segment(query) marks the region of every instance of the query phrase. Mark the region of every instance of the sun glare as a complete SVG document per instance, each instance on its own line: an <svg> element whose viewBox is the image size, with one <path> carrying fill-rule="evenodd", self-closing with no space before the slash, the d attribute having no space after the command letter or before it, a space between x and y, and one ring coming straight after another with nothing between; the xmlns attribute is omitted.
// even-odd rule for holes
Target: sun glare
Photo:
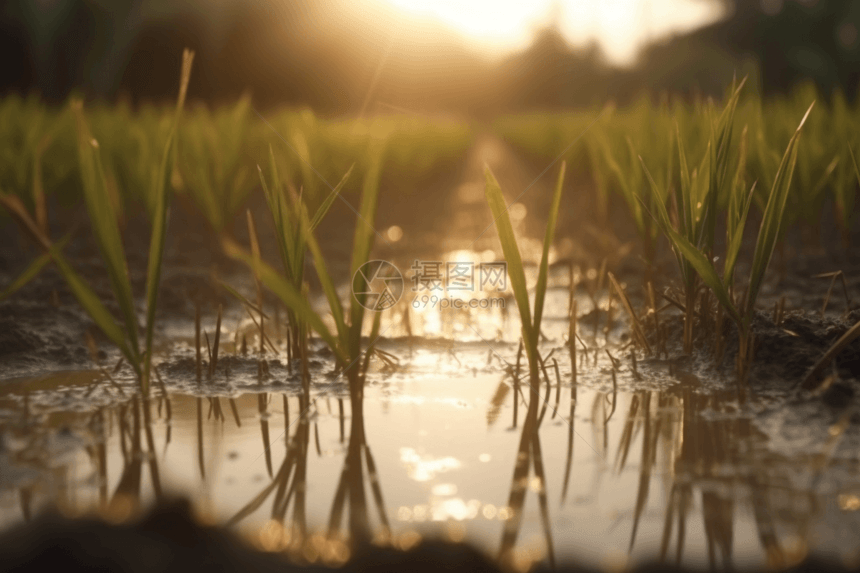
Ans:
<svg viewBox="0 0 860 573"><path fill-rule="evenodd" d="M497 45L516 44L529 40L529 26L547 15L549 2L536 1L532 2L514 1L482 0L390 0L394 5L407 11L435 18L474 39Z"/></svg>
<svg viewBox="0 0 860 573"><path fill-rule="evenodd" d="M637 50L648 41L671 34L681 33L716 20L722 15L719 3L689 0L532 0L528 2L521 0L386 0L389 4L405 12L435 20L455 30L487 51L498 55L527 47L536 29L554 23L570 42L577 46L596 41L610 60L617 64L629 64L634 61Z"/></svg>

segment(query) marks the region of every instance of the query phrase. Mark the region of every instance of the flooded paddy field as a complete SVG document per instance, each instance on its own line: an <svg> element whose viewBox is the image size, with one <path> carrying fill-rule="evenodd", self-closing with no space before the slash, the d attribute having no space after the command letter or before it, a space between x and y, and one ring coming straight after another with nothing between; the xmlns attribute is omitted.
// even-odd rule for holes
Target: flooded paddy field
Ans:
<svg viewBox="0 0 860 573"><path fill-rule="evenodd" d="M840 379L824 391L798 392L796 382L854 320L836 296L823 318L817 308L829 284L805 295L811 309L792 308L778 325L762 313L759 358L748 385L738 386L729 358L716 365L707 344L688 356L679 348L680 312L664 308L658 318L671 333L667 339L646 320L646 335L655 349L645 354L633 346L629 319L597 269L575 269L559 251L550 272L540 350L545 369L539 386L529 385L516 308L509 288L478 292L478 299L498 302L456 307L465 295L433 301L409 282L410 269L420 260L487 263L498 260L492 235L468 245L489 218L476 216L468 181L450 194L461 221L437 233L459 249L434 252L441 239L430 239L416 252L382 248L379 256L403 271L404 283L398 303L383 311L365 386L355 393L333 366L332 352L312 335L306 360L310 384L303 384L301 359L290 357L283 308L268 299L263 352L254 312L227 297L178 247L168 251L164 295L167 312L156 351L159 380L146 400L138 394L135 374L114 349L93 341L92 329L47 271L24 297L6 303L0 407L0 529L12 530L50 510L71 518L98 515L114 524L136 519L158 503L181 496L190 500L196 520L228 528L260 551L285 553L295 563L341 565L357 540L408 550L427 538L466 543L515 571L572 564L614 570L659 561L694 568L785 568L815 557L844 568L860 565L860 467L855 344L837 362ZM254 281L237 266L210 256L210 262L251 297ZM526 276L534 284L539 250L525 245ZM194 324L194 305L202 306L199 369ZM218 304L222 306L217 364L211 368ZM575 351L568 340L572 301L578 310ZM639 282L638 271L622 271L623 284ZM409 232L408 211L392 219ZM350 286L344 280L337 288L346 301ZM520 230L526 234L530 217L522 216ZM803 271L787 271L786 284ZM634 293L636 306L648 304Z"/></svg>
<svg viewBox="0 0 860 573"><path fill-rule="evenodd" d="M383 176L385 163L405 149L420 157L424 141L406 128L407 143L366 132L368 148L335 187L314 170L291 165L293 177L327 183L331 193L316 195L313 219L304 192L281 181L274 153L239 197L215 197L193 177L208 178L206 153L168 171L172 140L168 139L151 203L116 214L98 150L78 105L79 159L86 207L41 199L33 214L21 199L0 196L18 226L1 226L3 285L12 285L0 294L0 538L8 534L9 554L49 534L58 521L70 531L93 520L112 535L140 525L170 553L184 543L181 532L205 527L215 538L245 545L240 567L264 555L307 567L380 565L383 550L402 557L423 547L473 548L485 566L510 571L574 567L619 571L653 563L696 569L786 569L815 561L843 569L860 567L860 316L856 305L860 262L846 245L858 240L855 221L836 225L824 214L815 241L803 226L781 233L773 204L788 202L782 166L773 175L772 190L744 232L754 193L734 184L726 208L715 199L690 202L717 192L682 166L672 204L651 177L653 195L607 193L574 162L537 160L486 126L473 134L463 125L428 120L420 129L439 131L444 150L419 177ZM187 500L182 531L170 529L162 512L178 499ZM606 172L644 189L645 177L619 168L610 153ZM727 212L725 225L696 226L719 207ZM790 158L808 110L789 141ZM604 138L617 135L608 125L596 126ZM730 163L742 183L744 161ZM57 244L49 230L71 233ZM168 212L168 186L178 194ZM454 567L466 567L467 558L452 557ZM92 233L75 232L89 218ZM733 114L737 92L725 107ZM206 117L194 129L211 129Z"/></svg>

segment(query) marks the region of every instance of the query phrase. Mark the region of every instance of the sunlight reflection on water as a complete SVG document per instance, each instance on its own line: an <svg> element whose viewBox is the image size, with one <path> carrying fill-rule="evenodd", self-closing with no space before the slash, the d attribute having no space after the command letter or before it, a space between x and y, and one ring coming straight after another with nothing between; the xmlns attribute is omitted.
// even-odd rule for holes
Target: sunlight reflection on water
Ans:
<svg viewBox="0 0 860 573"><path fill-rule="evenodd" d="M495 554L507 529L517 526L513 559L545 559L551 543L556 560L604 564L628 553L633 563L666 553L673 561L678 553L685 564L706 565L709 557L743 566L793 560L822 523L853 518L856 496L839 493L836 513L823 509L830 494L813 493L793 479L800 462L771 456L747 418L712 415L727 403L683 385L661 391L626 389L611 393L584 386L551 388L548 407L535 437L542 453L539 460L520 445L529 417L527 393L498 392L507 383L500 373L474 375L428 376L393 381L382 378L367 388L361 415L364 439L360 446L373 454L363 479L345 474L355 419L348 400L324 392L313 397L313 416L300 417L300 396L267 393L263 413L256 394L234 397L238 422L232 418L226 397L215 400L173 394L171 422L153 406L153 453L147 454L146 439L137 455L130 406L105 408L95 415L51 413L35 417L46 431L30 435L29 449L14 447L3 455L31 454L16 461L23 467L41 467L32 454L34 441L43 440L45 449L69 443L67 456L33 479L5 487L0 508L5 525L25 518L23 514L54 500L71 515L106 506L120 516L129 516L167 491L190 495L201 512L220 524L236 517L257 494L273 487L268 498L240 518L243 531L262 531L261 546L278 549L289 545L304 532L325 531L342 478L365 480L366 497L361 508L349 504L347 511L362 511L373 530L382 526L382 510L393 536L434 535L465 539ZM285 464L294 464L303 461L300 487L281 482ZM295 524L282 503L302 504L306 523ZM482 362L483 351L459 352L464 363ZM70 441L65 425L78 437L86 427L95 441L80 438ZM521 475L516 464L531 461L540 465ZM263 423L272 446L264 456ZM836 550L823 538L817 541L822 551ZM158 464L158 478L147 466ZM674 530L683 528L683 545Z"/></svg>

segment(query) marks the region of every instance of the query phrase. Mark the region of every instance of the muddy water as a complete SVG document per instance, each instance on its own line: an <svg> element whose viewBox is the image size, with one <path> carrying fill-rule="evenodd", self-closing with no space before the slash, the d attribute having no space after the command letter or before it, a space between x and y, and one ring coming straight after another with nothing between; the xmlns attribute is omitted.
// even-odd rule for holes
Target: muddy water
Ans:
<svg viewBox="0 0 860 573"><path fill-rule="evenodd" d="M582 368L576 385L571 385L570 363L558 348L560 382L533 390L502 371L505 363L516 364L516 347L505 342L466 344L453 350L392 341L382 347L405 357L397 371L375 371L362 399L352 401L333 385L303 395L289 379L269 380L266 393L238 392L229 384L152 399L146 409L139 400L123 399L104 382L90 395L115 397L102 407L72 413L55 395L87 389L98 376L58 374L25 396L10 392L1 399L4 412L0 512L4 526L27 519L52 503L71 515L100 511L115 520L130 516L160 497L175 494L190 496L202 517L237 528L268 549L283 547L315 532L341 538L392 538L405 545L420 536L440 536L469 542L522 568L535 561L580 562L609 566L658 558L690 565L787 565L812 551L851 561L858 534L856 512L858 483L816 481L810 457L776 455L750 414L768 405L763 397L740 407L730 391L707 391L691 373L661 371L662 365L644 362L639 376L654 375L648 390L625 368L612 379L607 362ZM827 471L856 474L856 466L843 460Z"/></svg>

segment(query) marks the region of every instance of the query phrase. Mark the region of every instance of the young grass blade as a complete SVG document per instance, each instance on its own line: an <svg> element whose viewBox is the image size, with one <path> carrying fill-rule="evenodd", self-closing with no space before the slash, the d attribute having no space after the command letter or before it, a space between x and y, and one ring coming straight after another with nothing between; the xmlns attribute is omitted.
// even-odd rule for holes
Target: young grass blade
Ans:
<svg viewBox="0 0 860 573"><path fill-rule="evenodd" d="M292 186L288 186L287 189L289 193L290 197L287 203L289 209L291 209L291 215L293 238L292 236L293 252L289 255L293 266L291 271L293 284L297 286L303 284L304 263L305 259L304 226L304 222L300 215L301 208L299 207L303 204L303 187L297 193Z"/></svg>
<svg viewBox="0 0 860 573"><path fill-rule="evenodd" d="M736 322L740 323L740 316L732 303L727 289L720 279L711 261L689 241L669 226L662 224L659 218L654 218L675 249L679 257L683 257L692 267L707 286L713 291L715 295Z"/></svg>
<svg viewBox="0 0 860 573"><path fill-rule="evenodd" d="M0 301L5 300L22 288L40 273L43 269L51 260L51 256L45 253L38 256L7 288L0 293ZM57 252L61 252L68 242L71 237L71 232L55 244Z"/></svg>
<svg viewBox="0 0 860 573"><path fill-rule="evenodd" d="M100 299L63 258L57 245L51 244L50 240L39 231L38 226L29 215L20 200L17 196L0 193L0 202L18 222L40 245L54 262L66 281L70 289L79 302L96 324L103 332L121 351L134 368L139 372L139 364L133 360L134 356L127 344L122 328L118 325L109 311L105 308Z"/></svg>
<svg viewBox="0 0 860 573"><path fill-rule="evenodd" d="M636 200L636 191L626 175L612 155L611 147L609 142L604 140L602 145L604 158L610 170L614 175L621 189L622 194L628 204L640 233L644 230L645 223L641 208Z"/></svg>
<svg viewBox="0 0 860 573"><path fill-rule="evenodd" d="M38 225L32 218L21 200L18 196L0 191L0 203L16 221L24 232L44 249L49 250L51 246L51 242L47 236L41 231Z"/></svg>
<svg viewBox="0 0 860 573"><path fill-rule="evenodd" d="M263 316L267 321L270 318L254 303L245 297L225 282L223 281L219 281L220 285L230 294L245 306L251 310Z"/></svg>
<svg viewBox="0 0 860 573"><path fill-rule="evenodd" d="M76 102L73 106L77 119L79 163L82 175L84 196L94 231L111 284L113 293L120 308L131 350L136 358L140 351L138 340L138 324L131 287L126 266L126 261L116 215L108 192L105 175L100 156L98 142L91 136L84 117L81 102Z"/></svg>
<svg viewBox="0 0 860 573"><path fill-rule="evenodd" d="M319 316L313 310L303 296L288 282L266 263L261 261L255 261L252 255L240 247L229 239L225 238L222 242L224 252L229 256L246 264L251 270L259 275L261 282L267 286L282 302L296 314L298 318L314 329L332 350L336 354L347 363L347 359L337 342Z"/></svg>
<svg viewBox="0 0 860 573"><path fill-rule="evenodd" d="M361 372L360 376L362 380L366 380L366 374L369 366L370 358L373 354L376 342L379 337L379 333L381 325L381 312L376 312L373 317L373 321L369 338L370 342L365 351L363 364L361 365Z"/></svg>
<svg viewBox="0 0 860 573"><path fill-rule="evenodd" d="M270 163L273 176L273 190L270 190L260 167L257 167L262 187L268 203L269 209L272 215L278 241L278 246L282 259L282 263L288 280L293 283L293 266L292 255L295 250L292 233L290 231L291 224L290 219L290 209L280 187L273 155L270 146Z"/></svg>
<svg viewBox="0 0 860 573"><path fill-rule="evenodd" d="M337 185L329 194L317 210L314 215L309 227L311 231L315 230L330 209L335 200L345 185L349 178L355 165L353 163Z"/></svg>
<svg viewBox="0 0 860 573"><path fill-rule="evenodd" d="M853 149L850 143L848 145L850 157L851 157L853 167L855 175L859 185L860 183L860 168L858 165L855 154L854 155Z"/></svg>
<svg viewBox="0 0 860 573"><path fill-rule="evenodd" d="M739 101L741 91L747 80L746 76L735 89L733 84L732 93L717 122L718 136L715 146L715 154L713 158L712 182L711 191L715 193L714 208L718 197L722 196L724 187L729 180L728 175L729 163L735 112ZM711 218L711 223L715 223L715 212Z"/></svg>
<svg viewBox="0 0 860 573"><path fill-rule="evenodd" d="M651 349L637 316L628 297L618 282L613 273L609 272L608 277L612 286L615 290L631 321L631 326L635 336L641 346L649 354L651 354Z"/></svg>
<svg viewBox="0 0 860 573"><path fill-rule="evenodd" d="M256 269L261 259L261 255L259 245L259 241L253 217L249 208L246 213L249 238L251 245L251 251ZM261 312L261 317L259 326L260 330L260 344L259 351L261 355L264 351L264 343L265 337L264 330L264 326L262 314L263 302L263 295L262 286L260 280L259 275L255 270L254 274L257 300L257 304Z"/></svg>
<svg viewBox="0 0 860 573"><path fill-rule="evenodd" d="M554 236L558 217L566 167L566 163L563 159L561 163L557 182L553 197L546 229L538 278L536 287L534 311L534 324L533 329L537 337L540 332L542 315L548 279L548 258L549 252Z"/></svg>
<svg viewBox="0 0 860 573"><path fill-rule="evenodd" d="M638 157L643 168L655 199L651 203L655 208L657 215L656 217L648 208L643 198L637 195L638 202L640 203L642 209L650 215L664 232L669 238L666 228L674 231L670 217L663 201L659 199L660 195L660 191L658 186L644 162L641 156ZM688 281L687 273L686 271L687 267L684 263L684 259L677 248L673 248L685 285ZM696 214L690 213L689 216L694 218ZM674 242L670 241L674 246Z"/></svg>
<svg viewBox="0 0 860 573"><path fill-rule="evenodd" d="M128 345L123 331L116 322L111 314L104 306L98 296L68 264L60 254L56 247L51 247L50 254L61 273L64 277L70 289L95 323L112 342L117 346L136 372L140 374L139 363L135 360L136 355Z"/></svg>
<svg viewBox="0 0 860 573"><path fill-rule="evenodd" d="M742 198L745 190L745 184L744 179L746 172L748 141L748 126L745 125L741 134L739 146L738 157L739 157L729 195L729 215L727 222L728 236L733 236L734 232L734 227L739 217L740 204L738 200Z"/></svg>
<svg viewBox="0 0 860 573"><path fill-rule="evenodd" d="M688 205L691 197L691 180L682 138L678 124L676 123L676 133L679 157L680 177L680 184L679 193L676 193L677 202L683 228L687 229L691 228L692 222L691 218L692 214ZM653 181L653 178L649 175L649 181ZM652 189L657 185L652 182ZM642 161L641 155L639 160Z"/></svg>
<svg viewBox="0 0 860 573"><path fill-rule="evenodd" d="M213 342L211 348L209 368L208 376L211 381L216 371L220 346L220 340L222 316L222 307L219 303L216 323L216 327L214 333Z"/></svg>
<svg viewBox="0 0 860 573"><path fill-rule="evenodd" d="M726 260L723 273L723 281L726 286L730 288L733 283L733 277L734 269L740 249L742 245L744 231L749 211L755 193L756 183L754 182L748 194L746 199L737 214L738 219L731 230L730 240L726 250ZM730 219L735 215L729 214Z"/></svg>
<svg viewBox="0 0 860 573"><path fill-rule="evenodd" d="M301 207L301 215L305 223L303 227L305 230L305 240L313 258L316 271L330 308L335 322L339 340L343 341L347 340L347 327L345 323L345 316L341 302L335 287L328 272L323 254L316 240L312 230L313 224L307 224L307 212L303 204Z"/></svg>
<svg viewBox="0 0 860 573"><path fill-rule="evenodd" d="M169 187L174 165L176 134L187 91L187 86L189 82L194 53L186 49L183 54L182 69L180 79L180 87L175 115L162 156L153 186L153 193L155 200L147 272L146 295L145 352L146 356L142 384L144 395L148 393L149 380L151 368L155 318L162 265L169 208Z"/></svg>
<svg viewBox="0 0 860 573"><path fill-rule="evenodd" d="M33 169L33 174L32 197L34 203L35 215L35 219L41 231L47 236L49 236L47 208L43 182L41 165L43 152L50 142L50 136L46 136L36 147L34 152Z"/></svg>
<svg viewBox="0 0 860 573"><path fill-rule="evenodd" d="M767 268L780 233L780 227L784 216L785 208L793 174L797 159L797 147L801 131L815 104L814 101L807 110L791 139L775 176L773 186L764 213L755 248L744 316L750 321L752 311Z"/></svg>
<svg viewBox="0 0 860 573"><path fill-rule="evenodd" d="M374 224L378 200L379 186L384 149L380 147L371 151L370 164L363 183L362 199L354 236L350 275L350 280L354 277L361 266L368 261L376 232L372 226ZM357 359L360 355L361 332L364 315L364 296L354 295L350 308L350 334L347 351L351 360ZM365 285L359 285L363 291Z"/></svg>
<svg viewBox="0 0 860 573"><path fill-rule="evenodd" d="M521 317L523 336L530 363L536 366L537 357L532 356L537 345L537 339L533 332L527 286L521 257L519 252L505 201L500 186L489 167L485 165L485 174L486 182L485 193L495 224L504 255L508 266L507 270L511 279L511 283L518 309Z"/></svg>

